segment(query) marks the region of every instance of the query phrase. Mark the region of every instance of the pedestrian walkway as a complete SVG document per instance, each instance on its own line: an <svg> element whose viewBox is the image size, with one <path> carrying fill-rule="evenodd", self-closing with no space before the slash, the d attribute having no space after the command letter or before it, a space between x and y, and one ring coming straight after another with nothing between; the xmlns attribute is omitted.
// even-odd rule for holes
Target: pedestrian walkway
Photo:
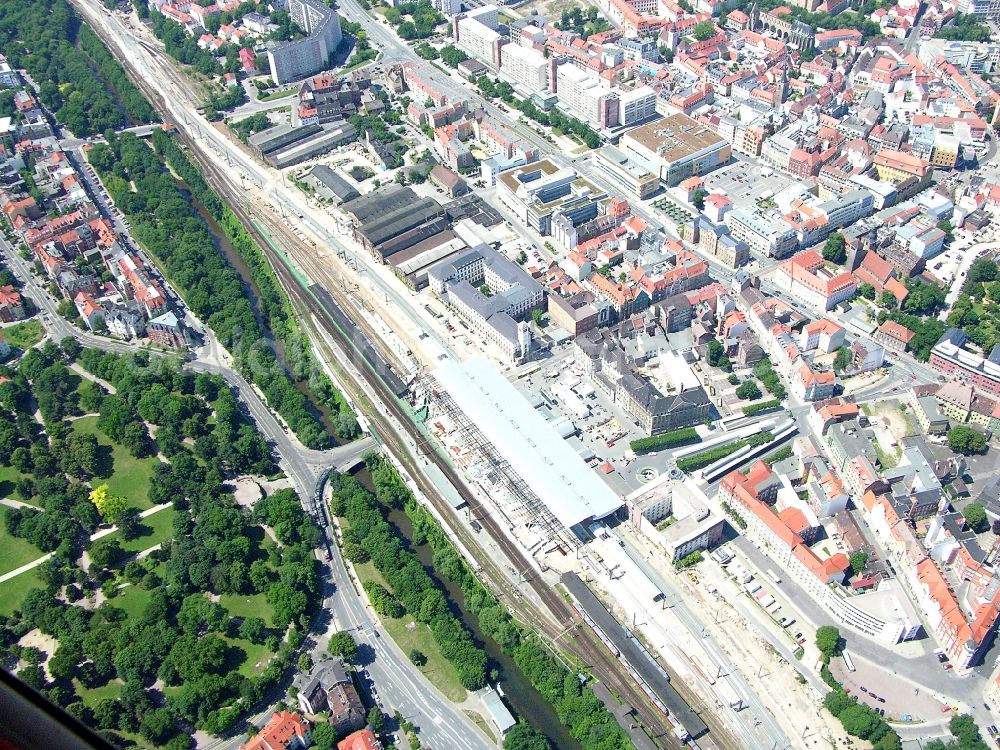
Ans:
<svg viewBox="0 0 1000 750"><path fill-rule="evenodd" d="M45 563L53 554L48 553L16 569L0 576L0 583L4 582ZM172 506L173 502L170 502L155 506L140 513L140 518L146 518L156 513ZM92 542L107 536L119 529L114 525L106 529L103 529L90 536L90 541Z"/></svg>
<svg viewBox="0 0 1000 750"><path fill-rule="evenodd" d="M35 510L42 510L42 509L28 503L4 497L5 498L0 498L0 505L16 509L21 508L29 508Z"/></svg>

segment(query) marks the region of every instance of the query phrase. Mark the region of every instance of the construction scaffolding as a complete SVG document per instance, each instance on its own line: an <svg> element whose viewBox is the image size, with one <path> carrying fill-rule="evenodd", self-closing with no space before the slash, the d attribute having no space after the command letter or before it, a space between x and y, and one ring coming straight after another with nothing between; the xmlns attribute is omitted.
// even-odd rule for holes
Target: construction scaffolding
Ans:
<svg viewBox="0 0 1000 750"><path fill-rule="evenodd" d="M491 483L507 494L513 502L512 507L502 508L496 497L490 497L499 511L511 525L522 524L531 528L542 537L542 543L534 546L546 551L555 547L572 552L581 546L581 539L558 520L550 510L545 502L534 493L513 467L482 434L478 428L453 399L446 389L440 386L433 377L422 377L419 389L431 394L431 411L447 418L461 436L473 459L487 466L486 475Z"/></svg>

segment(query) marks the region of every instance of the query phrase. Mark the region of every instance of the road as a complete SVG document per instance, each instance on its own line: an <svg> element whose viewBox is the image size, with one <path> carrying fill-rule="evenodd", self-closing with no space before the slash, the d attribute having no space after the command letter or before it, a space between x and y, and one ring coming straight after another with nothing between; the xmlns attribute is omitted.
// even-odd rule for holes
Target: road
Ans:
<svg viewBox="0 0 1000 750"><path fill-rule="evenodd" d="M421 738L433 747L484 750L493 747L469 719L423 677L389 638L374 638L377 620L368 608L363 597L355 588L339 555L327 562L330 579L337 591L326 602L333 616L330 627L334 629L350 629L358 642L370 648L368 670L388 706L401 712L421 729ZM209 336L209 345L200 349L198 359L184 365L193 371L218 374L236 389L261 431L276 448L282 468L295 484L301 498L311 500L319 477L327 468L351 465L361 456L377 447L370 437L327 451L306 450L287 434L252 386L222 361L229 357ZM57 341L70 335L85 346L121 354L139 351L139 346L86 333L72 325L56 312L57 303L39 283L27 263L0 237L0 248L10 269L22 281L24 293L40 308L47 331ZM213 748L231 748L239 745L243 738L209 744ZM321 637L320 647L325 647L328 632Z"/></svg>
<svg viewBox="0 0 1000 750"><path fill-rule="evenodd" d="M960 704L983 726L994 723L993 717L982 706L982 683L971 675L959 677L946 675L928 649L926 654L916 658L906 657L865 637L859 636L852 637L851 631L844 631L851 652L875 664L891 666L893 672L941 696L953 705ZM785 577L781 584L776 586L786 598L793 602L801 614L816 626L830 623L830 615L821 607L790 577ZM737 536L732 543L760 570L767 570L773 563L744 536Z"/></svg>
<svg viewBox="0 0 1000 750"><path fill-rule="evenodd" d="M192 102L190 97L169 74L168 70L155 67L156 61L149 58L142 46L127 34L116 34L116 41L124 43L125 53L131 63L141 70L146 71L146 80L160 82L159 88L164 94L164 103L179 124L183 123L188 132L205 141L218 156L225 159L230 172L241 169L247 180L272 197L282 207L301 217L300 222L306 225L317 237L347 255L349 251L325 228L311 218L311 210L306 199L296 189L289 189L275 178L269 169L260 166L233 144L225 135L206 125L198 118L190 114ZM391 284L386 284L381 274L372 272L369 277L410 318L413 325L421 325L420 314L414 311L412 302L403 298ZM391 37L391 33L377 22L365 16L373 37L383 36L383 43L387 48L391 45L397 58L386 58L390 62L394 59L414 59L410 50ZM510 126L548 151L553 147L530 129L514 122ZM485 109L494 111L500 119L507 120L491 103L483 102ZM452 86L460 87L462 96L468 96L469 90L451 81ZM560 155L554 160L567 164L571 161ZM344 0L344 9L350 12L351 0ZM435 79L448 79L435 70ZM106 15L97 19L104 23L108 21ZM305 263L301 254L297 260ZM775 739L781 736L778 729ZM309 269L312 274L320 271Z"/></svg>

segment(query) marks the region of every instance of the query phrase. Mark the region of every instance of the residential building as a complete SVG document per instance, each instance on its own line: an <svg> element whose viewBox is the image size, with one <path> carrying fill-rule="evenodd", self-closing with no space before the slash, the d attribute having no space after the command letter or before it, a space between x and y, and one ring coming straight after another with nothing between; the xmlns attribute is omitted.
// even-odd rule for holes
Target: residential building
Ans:
<svg viewBox="0 0 1000 750"><path fill-rule="evenodd" d="M272 80L277 84L297 80L316 73L327 67L330 58L339 45L342 37L339 16L336 11L318 0L288 0L287 5L289 15L307 35L303 38L279 43L267 51Z"/></svg>
<svg viewBox="0 0 1000 750"><path fill-rule="evenodd" d="M651 119L657 116L656 104L657 96L656 92L649 86L641 86L634 89L620 92L619 97L619 124L624 127L632 127Z"/></svg>
<svg viewBox="0 0 1000 750"><path fill-rule="evenodd" d="M846 338L846 331L843 326L827 318L822 318L804 325L800 338L799 346L802 351L808 351L817 350L823 353L832 353L844 345Z"/></svg>
<svg viewBox="0 0 1000 750"><path fill-rule="evenodd" d="M542 53L530 47L512 44L507 44L500 48L500 77L509 82L517 89L522 92L532 93L544 90L548 88L547 76L548 64Z"/></svg>
<svg viewBox="0 0 1000 750"><path fill-rule="evenodd" d="M618 91L607 86L601 78L592 71L583 69L571 63L563 63L556 68L556 90L558 94L558 107L567 114L578 119L599 130L619 125L620 105Z"/></svg>
<svg viewBox="0 0 1000 750"><path fill-rule="evenodd" d="M881 324L873 336L873 339L895 353L900 354L906 351L915 333L904 326L891 320L887 320Z"/></svg>
<svg viewBox="0 0 1000 750"><path fill-rule="evenodd" d="M722 263L732 268L739 268L750 260L749 246L744 242L733 237L728 227L723 224L715 224L706 218L698 216L694 221L693 226L694 231L691 238L702 252L712 256Z"/></svg>
<svg viewBox="0 0 1000 750"><path fill-rule="evenodd" d="M813 250L807 250L780 264L774 278L774 282L777 287L824 311L830 310L840 302L852 296L857 289L857 282L851 274L842 272L833 272L827 269L821 255Z"/></svg>
<svg viewBox="0 0 1000 750"><path fill-rule="evenodd" d="M769 257L782 258L793 252L799 246L795 231L782 222L775 222L769 219L760 211L747 211L738 208L727 212L724 219L734 238L746 243L750 249Z"/></svg>
<svg viewBox="0 0 1000 750"><path fill-rule="evenodd" d="M169 311L159 316L151 319L147 322L146 331L150 341L161 346L178 349L186 347L189 342L185 327L173 311Z"/></svg>
<svg viewBox="0 0 1000 750"><path fill-rule="evenodd" d="M735 471L725 476L719 487L719 498L741 517L746 525L744 533L758 548L779 566L793 576L802 587L819 602L828 607L829 583L843 583L850 562L846 554L838 551L825 559L820 558L808 545L798 529L812 537L813 524L800 508L790 506L785 509L797 511L777 513L772 507L783 484L766 463L757 460L746 475ZM789 493L796 494L788 487Z"/></svg>
<svg viewBox="0 0 1000 750"><path fill-rule="evenodd" d="M258 733L241 746L241 750L305 750L311 743L311 732L308 724L298 713L287 711L280 711L274 713L268 723L260 729Z"/></svg>
<svg viewBox="0 0 1000 750"><path fill-rule="evenodd" d="M293 682L297 689L297 697L300 709L305 715L315 715L328 712L328 721L338 735L345 735L363 728L366 723L366 714L363 703L357 691L350 674L341 660L325 659L313 665L308 674L299 674Z"/></svg>
<svg viewBox="0 0 1000 750"><path fill-rule="evenodd" d="M457 45L471 56L496 71L500 66L500 55L502 38L497 29L497 6L484 6L475 9L466 14L457 16L453 29Z"/></svg>
<svg viewBox="0 0 1000 750"><path fill-rule="evenodd" d="M381 745L371 729L367 728L354 732L338 742L337 746L337 750L381 750Z"/></svg>
<svg viewBox="0 0 1000 750"><path fill-rule="evenodd" d="M5 286L0 286L0 322L7 323L23 320L26 316L26 311L21 294L13 286L7 285Z"/></svg>

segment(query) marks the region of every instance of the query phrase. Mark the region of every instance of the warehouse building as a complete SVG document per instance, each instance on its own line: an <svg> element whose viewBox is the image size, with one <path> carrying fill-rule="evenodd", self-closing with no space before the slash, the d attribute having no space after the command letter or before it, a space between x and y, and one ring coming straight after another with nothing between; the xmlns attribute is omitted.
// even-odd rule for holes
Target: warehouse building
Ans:
<svg viewBox="0 0 1000 750"><path fill-rule="evenodd" d="M704 174L726 163L731 158L731 147L726 139L684 114L680 113L662 118L628 131L621 139L622 150L628 155L632 155L653 166L658 172L659 178L668 186L675 186L688 177Z"/></svg>
<svg viewBox="0 0 1000 750"><path fill-rule="evenodd" d="M318 197L331 200L338 204L353 200L360 197L360 193L345 179L327 165L315 165L305 180L315 188Z"/></svg>
<svg viewBox="0 0 1000 750"><path fill-rule="evenodd" d="M358 131L349 123L345 121L321 126L313 124L296 127L286 124L278 125L250 136L248 143L254 155L275 168L281 169L320 155L356 139Z"/></svg>
<svg viewBox="0 0 1000 750"><path fill-rule="evenodd" d="M419 198L411 188L392 183L361 197L343 204L342 208L354 220L354 236L379 262L384 262L395 253L405 250L447 229L449 223L443 207L431 198Z"/></svg>

